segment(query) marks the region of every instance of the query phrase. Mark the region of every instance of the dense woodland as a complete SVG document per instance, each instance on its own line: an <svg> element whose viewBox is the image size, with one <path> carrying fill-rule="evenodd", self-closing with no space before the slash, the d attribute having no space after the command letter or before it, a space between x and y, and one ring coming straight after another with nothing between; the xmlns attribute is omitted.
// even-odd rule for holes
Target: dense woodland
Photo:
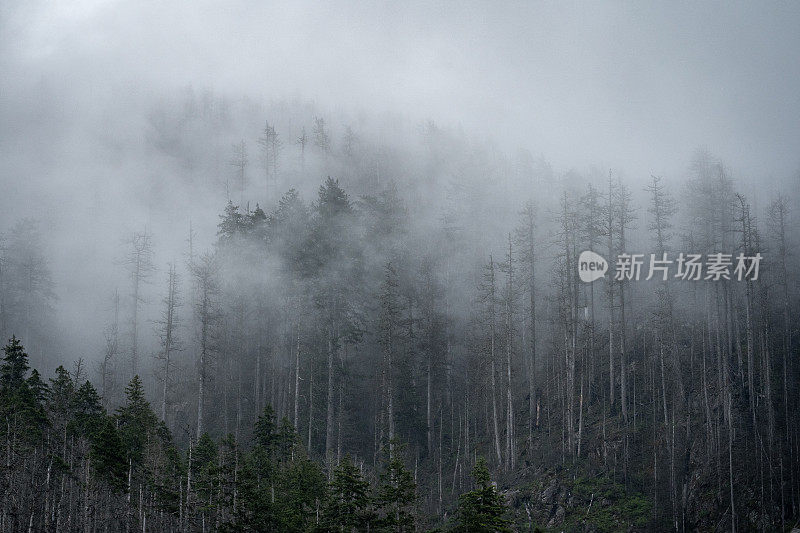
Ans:
<svg viewBox="0 0 800 533"><path fill-rule="evenodd" d="M57 291L45 242L48 229L31 216L5 229L0 249L0 332L8 341L0 370L2 531L534 531L756 531L789 530L800 518L800 380L797 275L796 197L747 189L722 162L701 149L687 162L685 177L625 176L618 170L558 173L528 154L506 155L492 145L427 123L409 133L415 144L328 122L306 107L292 115L281 105L265 109L194 95L152 107L146 137L149 152L186 191L211 195L221 211L206 213L205 223L176 216L180 246L159 249L160 234L144 224L122 237L113 265L123 283L108 289L103 324L87 324L81 335L102 339L103 348L65 360L57 334ZM667 280L614 280L613 257L632 252L677 258L678 253L763 255L758 279L683 280L670 275ZM612 262L612 272L592 284L578 280L577 257L592 249ZM216 226L216 235L196 230Z"/></svg>

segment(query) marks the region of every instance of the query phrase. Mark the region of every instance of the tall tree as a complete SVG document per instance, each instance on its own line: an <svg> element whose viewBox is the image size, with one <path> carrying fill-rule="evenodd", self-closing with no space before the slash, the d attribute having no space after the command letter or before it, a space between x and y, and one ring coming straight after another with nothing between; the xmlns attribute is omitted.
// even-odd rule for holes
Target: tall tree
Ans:
<svg viewBox="0 0 800 533"><path fill-rule="evenodd" d="M301 173L305 171L305 150L308 143L308 139L305 128L303 126L301 134L295 142L300 148L300 152L299 156Z"/></svg>
<svg viewBox="0 0 800 533"><path fill-rule="evenodd" d="M249 159L246 141L243 139L238 143L232 145L232 157L229 163L234 170L234 174L240 194L240 204L244 203L244 194L248 184L248 177L247 172L249 164ZM226 181L226 194L229 201L231 196L229 187Z"/></svg>
<svg viewBox="0 0 800 533"><path fill-rule="evenodd" d="M315 117L314 122L313 137L314 145L323 155L327 157L331 150L331 145L330 136L326 127L324 118L320 117Z"/></svg>
<svg viewBox="0 0 800 533"><path fill-rule="evenodd" d="M488 264L484 266L483 280L479 288L480 292L480 302L483 308L481 319L484 326L489 328L487 338L481 340L485 343L490 369L489 374L492 416L492 421L494 449L498 464L503 464L503 460L500 442L499 417L497 402L497 381L496 362L497 334L497 305L498 299L496 273L496 265L490 255Z"/></svg>
<svg viewBox="0 0 800 533"><path fill-rule="evenodd" d="M104 330L105 348L103 355L103 359L100 365L101 383L101 397L105 403L109 401L112 392L115 373L115 360L120 353L119 332L119 292L115 291L113 299L113 321L106 326Z"/></svg>
<svg viewBox="0 0 800 533"><path fill-rule="evenodd" d="M142 293L143 285L148 282L155 269L153 262L153 251L152 236L146 231L134 233L128 242L129 250L125 259L132 285L131 332L131 376L136 375L139 369L139 312L141 304L146 302Z"/></svg>
<svg viewBox="0 0 800 533"><path fill-rule="evenodd" d="M196 294L195 309L195 314L199 327L198 387L196 433L198 440L204 432L204 407L212 355L216 349L217 334L216 329L220 316L218 297L220 291L218 278L219 268L215 255L204 253L192 268Z"/></svg>
<svg viewBox="0 0 800 533"><path fill-rule="evenodd" d="M511 234L509 232L507 242L507 251L505 261L500 264L500 270L506 274L506 281L501 298L503 321L505 353L506 403L506 468L512 471L515 467L516 453L514 404L513 397L513 379L512 360L514 353L515 321L516 302L518 294L515 277L517 260L514 256Z"/></svg>
<svg viewBox="0 0 800 533"><path fill-rule="evenodd" d="M171 263L168 267L167 294L163 301L164 308L159 326L159 335L161 339L162 350L159 354L161 361L162 368L161 372L162 388L160 416L162 421L166 422L168 398L170 389L171 379L170 371L173 364L172 353L181 349L181 343L177 336L177 330L179 326L179 316L178 311L181 305L178 289L179 280L175 264Z"/></svg>
<svg viewBox="0 0 800 533"><path fill-rule="evenodd" d="M380 331L380 341L384 351L384 374L387 404L386 409L388 425L388 440L390 459L393 458L393 449L395 441L394 375L394 362L399 342L399 326L401 309L398 299L398 285L397 274L391 263L386 263L385 268L385 274L381 289L379 325Z"/></svg>
<svg viewBox="0 0 800 533"><path fill-rule="evenodd" d="M527 328L529 358L526 367L528 374L527 378L528 384L529 413L528 436L529 446L533 441L533 431L538 422L537 377L537 333L536 324L537 318L536 311L537 307L536 290L536 211L532 201L527 201L520 214L520 221L516 231L516 238L519 249L520 260L523 266L523 275L527 278L528 306Z"/></svg>
<svg viewBox="0 0 800 533"><path fill-rule="evenodd" d="M258 141L260 147L261 157L261 162L264 169L265 175L266 190L268 198L273 195L277 197L279 162L283 144L279 134L277 132L274 125L266 121ZM272 182L273 188L272 194L270 192L270 182Z"/></svg>

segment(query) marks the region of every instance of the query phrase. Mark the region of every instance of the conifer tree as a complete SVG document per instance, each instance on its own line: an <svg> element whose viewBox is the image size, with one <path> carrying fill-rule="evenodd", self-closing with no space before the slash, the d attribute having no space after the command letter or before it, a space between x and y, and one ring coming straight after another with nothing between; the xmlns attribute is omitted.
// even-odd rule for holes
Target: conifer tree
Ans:
<svg viewBox="0 0 800 533"><path fill-rule="evenodd" d="M122 440L128 457L135 463L141 463L150 434L155 430L158 424L158 420L145 397L141 379L136 374L125 388L126 403L118 409L116 415Z"/></svg>
<svg viewBox="0 0 800 533"><path fill-rule="evenodd" d="M399 454L388 458L385 470L380 476L380 483L376 503L380 511L380 515L376 521L376 526L386 531L401 532L414 532L416 525L416 483L412 473L405 466Z"/></svg>
<svg viewBox="0 0 800 533"><path fill-rule="evenodd" d="M479 457L471 473L477 488L460 496L457 513L456 522L451 531L455 532L484 533L507 532L511 531L509 526L510 522L507 517L508 509L503 497L490 481L490 476L485 459Z"/></svg>
<svg viewBox="0 0 800 533"><path fill-rule="evenodd" d="M112 417L103 417L91 443L91 462L95 472L98 477L108 483L112 490L120 492L125 488L126 479L127 461L124 445Z"/></svg>
<svg viewBox="0 0 800 533"><path fill-rule="evenodd" d="M366 530L373 521L373 513L372 504L369 492L369 485L353 462L349 455L346 455L334 471L332 480L330 484L328 497L321 520L321 531L331 532L361 530Z"/></svg>

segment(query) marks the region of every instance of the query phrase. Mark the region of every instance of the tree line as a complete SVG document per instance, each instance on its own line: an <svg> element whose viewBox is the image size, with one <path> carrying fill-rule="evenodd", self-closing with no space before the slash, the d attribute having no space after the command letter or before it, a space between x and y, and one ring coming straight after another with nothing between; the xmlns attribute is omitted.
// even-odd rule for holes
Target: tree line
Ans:
<svg viewBox="0 0 800 533"><path fill-rule="evenodd" d="M252 426L250 447L243 448L231 434L215 441L205 432L183 452L179 451L166 425L160 421L145 397L140 377L134 376L126 387L124 403L109 415L92 383L77 369L73 374L60 366L46 383L35 368L29 372L27 353L14 336L5 347L0 372L0 408L6 423L4 429L3 498L0 527L3 531L285 531L415 531L418 514L416 484L398 449L385 455L378 472L368 472L347 454L328 475L309 457L295 429L286 417L277 422L274 410L268 404ZM490 481L485 461L479 459L474 468L475 489L464 494L451 528L455 531L508 530L507 505Z"/></svg>

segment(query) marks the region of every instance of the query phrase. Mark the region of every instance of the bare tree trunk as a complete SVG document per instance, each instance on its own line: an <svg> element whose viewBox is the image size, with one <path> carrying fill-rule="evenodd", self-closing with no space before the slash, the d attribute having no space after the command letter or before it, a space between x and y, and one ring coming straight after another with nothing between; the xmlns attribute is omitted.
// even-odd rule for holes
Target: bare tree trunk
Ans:
<svg viewBox="0 0 800 533"><path fill-rule="evenodd" d="M330 466L332 462L334 431L334 362L333 331L329 325L328 331L327 360L328 379L327 390L327 406L325 450L326 464Z"/></svg>
<svg viewBox="0 0 800 533"><path fill-rule="evenodd" d="M298 325L296 335L295 358L295 373L294 396L294 408L293 419L295 428L299 429L299 403L300 391L299 387L300 379L300 336L299 327Z"/></svg>
<svg viewBox="0 0 800 533"><path fill-rule="evenodd" d="M169 268L168 287L168 295L165 302L166 306L164 328L163 377L162 397L161 408L161 420L166 422L167 400L169 384L170 358L173 345L173 333L175 322L175 313L177 305L177 272L173 263Z"/></svg>
<svg viewBox="0 0 800 533"><path fill-rule="evenodd" d="M506 354L507 404L506 408L507 418L506 424L507 428L506 435L506 456L507 468L513 470L515 467L515 427L512 390L513 386L512 365L513 339L513 309L514 273L511 236L509 233L508 239L507 274L507 285L505 301L506 307Z"/></svg>
<svg viewBox="0 0 800 533"><path fill-rule="evenodd" d="M495 269L493 261L490 255L490 262L489 266L490 274L490 285L489 305L490 321L490 345L491 377L492 411L492 417L494 436L495 448L498 464L502 466L503 462L500 441L499 428L497 398L496 369L496 355L495 351L496 341L496 327L495 304L496 299L495 290Z"/></svg>
<svg viewBox="0 0 800 533"><path fill-rule="evenodd" d="M432 447L432 369L432 354L429 350L427 364L426 399L426 431L428 456L431 457L433 452Z"/></svg>
<svg viewBox="0 0 800 533"><path fill-rule="evenodd" d="M530 366L529 389L529 442L532 443L532 438L534 425L538 425L538 416L535 421L536 401L536 380L537 375L536 362L536 308L535 285L535 256L534 241L533 224L531 219L528 247L530 276L529 281L529 289L530 307L529 311L530 345Z"/></svg>
<svg viewBox="0 0 800 533"><path fill-rule="evenodd" d="M732 533L736 533L736 518L734 494L733 464L732 455L733 427L732 417L729 417L728 432L728 448L729 470L730 501L731 517L731 529ZM727 393L727 409L730 414L732 408L732 404L730 392Z"/></svg>
<svg viewBox="0 0 800 533"><path fill-rule="evenodd" d="M308 453L311 454L312 452L313 417L313 386L314 382L313 361L312 359L309 363L309 386L308 409L308 432L307 445Z"/></svg>

